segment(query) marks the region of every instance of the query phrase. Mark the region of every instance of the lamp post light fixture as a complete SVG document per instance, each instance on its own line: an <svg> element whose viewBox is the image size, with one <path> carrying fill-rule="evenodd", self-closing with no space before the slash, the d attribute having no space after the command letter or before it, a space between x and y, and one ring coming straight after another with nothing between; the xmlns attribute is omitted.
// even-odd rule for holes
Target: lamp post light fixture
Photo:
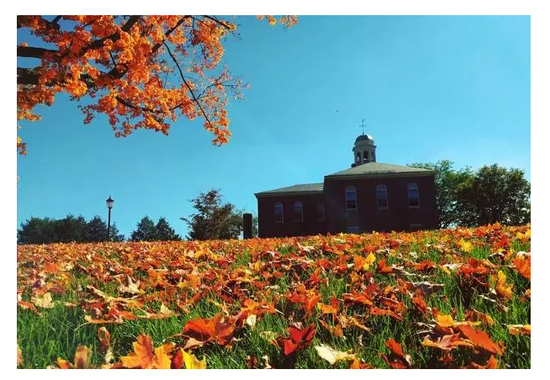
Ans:
<svg viewBox="0 0 550 380"><path fill-rule="evenodd" d="M106 201L106 203L108 210L108 223L107 236L107 240L110 241L110 232L111 214L111 210L113 206L114 202L110 195L109 197Z"/></svg>

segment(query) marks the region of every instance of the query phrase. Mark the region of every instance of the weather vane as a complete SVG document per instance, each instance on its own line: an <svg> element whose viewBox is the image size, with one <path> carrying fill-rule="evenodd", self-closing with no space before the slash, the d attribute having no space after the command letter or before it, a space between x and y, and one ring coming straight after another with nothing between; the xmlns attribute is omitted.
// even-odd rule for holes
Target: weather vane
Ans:
<svg viewBox="0 0 550 380"><path fill-rule="evenodd" d="M365 118L362 118L362 120L361 125L358 126L362 128L362 133L364 136L364 127L366 126L365 122Z"/></svg>

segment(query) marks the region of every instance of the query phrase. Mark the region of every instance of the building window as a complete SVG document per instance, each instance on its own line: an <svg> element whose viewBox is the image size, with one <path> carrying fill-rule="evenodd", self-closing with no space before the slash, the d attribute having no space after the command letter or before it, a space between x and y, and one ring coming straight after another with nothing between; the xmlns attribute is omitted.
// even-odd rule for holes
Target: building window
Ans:
<svg viewBox="0 0 550 380"><path fill-rule="evenodd" d="M419 207L419 196L418 187L416 183L411 183L407 185L409 207Z"/></svg>
<svg viewBox="0 0 550 380"><path fill-rule="evenodd" d="M357 233L355 234L359 233L359 227L357 226L351 226L346 228L347 233Z"/></svg>
<svg viewBox="0 0 550 380"><path fill-rule="evenodd" d="M317 220L320 221L324 221L325 219L325 207L323 203L319 203L318 205L317 203Z"/></svg>
<svg viewBox="0 0 550 380"><path fill-rule="evenodd" d="M303 204L301 201L297 201L293 203L294 222L303 222Z"/></svg>
<svg viewBox="0 0 550 380"><path fill-rule="evenodd" d="M277 202L274 206L274 211L275 223L283 223L283 205L281 202Z"/></svg>
<svg viewBox="0 0 550 380"><path fill-rule="evenodd" d="M360 164L361 162L361 154L359 153L357 153L356 159L356 163Z"/></svg>
<svg viewBox="0 0 550 380"><path fill-rule="evenodd" d="M345 190L346 208L348 210L353 210L357 209L356 189L352 186L348 186Z"/></svg>
<svg viewBox="0 0 550 380"><path fill-rule="evenodd" d="M376 192L377 202L378 208L387 208L389 207L388 202L387 188L385 184L381 184L376 186Z"/></svg>

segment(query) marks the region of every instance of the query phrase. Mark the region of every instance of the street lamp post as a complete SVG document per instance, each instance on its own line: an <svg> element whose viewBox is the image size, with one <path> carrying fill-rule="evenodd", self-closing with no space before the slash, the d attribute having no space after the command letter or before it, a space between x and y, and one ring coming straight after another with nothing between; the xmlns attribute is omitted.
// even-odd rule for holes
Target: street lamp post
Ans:
<svg viewBox="0 0 550 380"><path fill-rule="evenodd" d="M107 240L110 241L110 232L111 214L111 210L113 206L114 202L110 195L109 197L106 201L106 203L108 210L108 223L107 236Z"/></svg>

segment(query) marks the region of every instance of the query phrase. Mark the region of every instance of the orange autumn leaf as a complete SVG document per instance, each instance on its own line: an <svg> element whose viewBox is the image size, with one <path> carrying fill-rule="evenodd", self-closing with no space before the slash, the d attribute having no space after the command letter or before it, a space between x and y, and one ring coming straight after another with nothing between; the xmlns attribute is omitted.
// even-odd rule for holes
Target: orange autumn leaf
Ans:
<svg viewBox="0 0 550 380"><path fill-rule="evenodd" d="M508 329L508 332L512 335L531 335L531 326L529 325L524 325L516 324L514 325L506 325Z"/></svg>
<svg viewBox="0 0 550 380"><path fill-rule="evenodd" d="M341 337L344 335L342 325L340 324L335 325L337 326L332 326L325 322L324 320L320 319L319 322L329 333L335 337Z"/></svg>
<svg viewBox="0 0 550 380"><path fill-rule="evenodd" d="M370 315L377 316L388 316L395 319L399 321L400 321L404 320L402 316L390 310L378 308L379 307L372 307L369 312L370 312Z"/></svg>
<svg viewBox="0 0 550 380"><path fill-rule="evenodd" d="M415 271L420 271L427 272L435 268L436 266L436 264L429 260L423 260L422 262L413 264L413 267Z"/></svg>
<svg viewBox="0 0 550 380"><path fill-rule="evenodd" d="M497 294L506 300L510 300L513 294L513 284L508 284L506 281L507 278L503 271L498 271L497 276L497 281L495 287Z"/></svg>
<svg viewBox="0 0 550 380"><path fill-rule="evenodd" d="M512 261L516 269L522 276L528 280L532 279L531 278L531 258L529 255L526 259L524 256L521 256L516 258Z"/></svg>
<svg viewBox="0 0 550 380"><path fill-rule="evenodd" d="M154 349L153 342L151 338L148 335L142 334L138 336L137 341L133 343L133 347L134 351L128 355L121 358L123 365L128 368L134 368L149 369L153 368L160 369L170 369L171 363L171 356L168 355L171 353L171 346L166 344Z"/></svg>
<svg viewBox="0 0 550 380"><path fill-rule="evenodd" d="M222 315L218 313L218 315L209 319L198 318L187 322L183 329L183 333L193 339L194 346L204 344L208 342L213 341L220 345L229 345L233 338L233 333L235 326L231 322L225 323L221 321ZM191 348L188 344L185 348Z"/></svg>
<svg viewBox="0 0 550 380"><path fill-rule="evenodd" d="M485 332L475 329L469 325L460 325L455 328L464 336L464 337L472 342L475 346L484 350L492 354L502 355L503 351L501 347L491 340L489 336Z"/></svg>
<svg viewBox="0 0 550 380"><path fill-rule="evenodd" d="M381 358L390 366L393 368L400 369L410 368L412 364L412 359L410 355L405 355L400 344L393 339L388 339L385 344L390 351L389 357L382 353L380 353Z"/></svg>
<svg viewBox="0 0 550 380"><path fill-rule="evenodd" d="M365 257L357 255L354 256L354 269L357 271L367 271L372 264L376 261L376 259L375 255L371 252Z"/></svg>

